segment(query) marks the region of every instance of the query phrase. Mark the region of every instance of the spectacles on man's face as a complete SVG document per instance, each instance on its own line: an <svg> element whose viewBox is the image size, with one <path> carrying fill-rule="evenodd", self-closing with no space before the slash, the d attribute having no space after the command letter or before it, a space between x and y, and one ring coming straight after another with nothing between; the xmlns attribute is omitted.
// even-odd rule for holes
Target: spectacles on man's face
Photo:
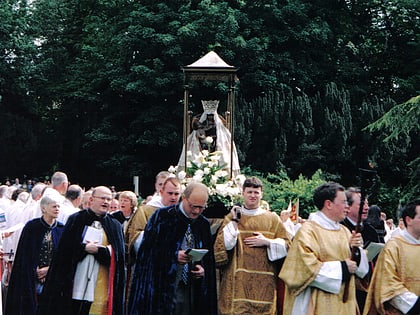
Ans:
<svg viewBox="0 0 420 315"><path fill-rule="evenodd" d="M111 197L107 197L103 196L102 197L98 196L94 196L92 195L93 198L101 199L103 201L111 202L112 200L112 198Z"/></svg>
<svg viewBox="0 0 420 315"><path fill-rule="evenodd" d="M204 206L199 205L195 205L191 203L190 202L188 199L186 199L190 208L195 209L202 211L203 210L207 207L207 204L203 205Z"/></svg>

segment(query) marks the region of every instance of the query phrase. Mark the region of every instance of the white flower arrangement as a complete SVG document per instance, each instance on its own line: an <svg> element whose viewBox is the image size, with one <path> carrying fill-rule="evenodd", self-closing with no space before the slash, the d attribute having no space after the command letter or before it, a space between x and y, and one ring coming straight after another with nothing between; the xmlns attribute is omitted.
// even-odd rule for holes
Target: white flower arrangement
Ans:
<svg viewBox="0 0 420 315"><path fill-rule="evenodd" d="M178 171L178 166L170 166L168 171L176 176L185 188L192 181L204 183L208 187L209 195L208 205L209 207L214 204L222 204L228 209L241 200L242 186L246 178L244 175L240 174L229 180L229 174L225 169L226 165L222 163L222 152L218 151L210 153L206 150L202 150L198 155L193 156L189 150L186 155L191 158L187 163L187 171L182 170Z"/></svg>

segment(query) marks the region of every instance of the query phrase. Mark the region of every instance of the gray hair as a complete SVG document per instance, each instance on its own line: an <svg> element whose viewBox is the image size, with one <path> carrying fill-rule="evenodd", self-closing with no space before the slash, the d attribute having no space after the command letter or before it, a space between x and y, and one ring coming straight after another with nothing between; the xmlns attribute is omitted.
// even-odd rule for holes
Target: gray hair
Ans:
<svg viewBox="0 0 420 315"><path fill-rule="evenodd" d="M31 196L34 200L42 194L46 187L46 184L42 183L38 183L32 188L31 192Z"/></svg>
<svg viewBox="0 0 420 315"><path fill-rule="evenodd" d="M60 185L64 182L68 182L68 178L66 174L58 171L54 173L51 179L51 183L53 187L56 187Z"/></svg>
<svg viewBox="0 0 420 315"><path fill-rule="evenodd" d="M41 199L40 204L41 210L43 210L43 208L51 204L55 203L59 203L57 199L53 198L50 196L45 196Z"/></svg>

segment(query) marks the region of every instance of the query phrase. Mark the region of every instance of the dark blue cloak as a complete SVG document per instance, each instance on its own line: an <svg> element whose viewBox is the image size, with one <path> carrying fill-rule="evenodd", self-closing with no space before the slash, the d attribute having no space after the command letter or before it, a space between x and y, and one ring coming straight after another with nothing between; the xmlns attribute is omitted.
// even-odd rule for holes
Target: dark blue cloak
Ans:
<svg viewBox="0 0 420 315"><path fill-rule="evenodd" d="M193 280L193 291L195 304L192 313L203 315L217 315L217 306L215 268L213 244L208 220L202 216L193 221L185 217L179 209L179 205L176 205L156 210L147 223L142 243L141 243L132 280L128 309L128 315L169 315L173 314L175 306L174 298L176 285L177 257L188 225L190 223L194 237L196 248L204 248L209 250L200 264L204 267L205 273L204 278Z"/></svg>
<svg viewBox="0 0 420 315"><path fill-rule="evenodd" d="M113 315L119 315L123 314L124 291L125 280L124 249L124 242L121 224L115 219L109 215L99 218L89 209L75 213L69 217L64 229L63 234L49 270L45 286L40 298L37 315L72 315L71 310L73 281L77 265L80 261L86 257L87 253L82 242L83 238L83 232L86 225L90 227L94 220L100 221L109 241L114 251L114 257L116 261L116 268L114 278ZM99 263L110 266L110 258L108 250L100 247L99 251L95 256Z"/></svg>
<svg viewBox="0 0 420 315"><path fill-rule="evenodd" d="M5 310L5 314L14 315L20 314L25 315L31 315L36 313L36 282L37 276L36 272L39 262L40 250L45 233L50 229L45 221L41 218L37 218L28 222L23 229L19 241L9 284ZM57 222L57 225L51 229L53 248L54 252L56 249L64 227L62 223Z"/></svg>

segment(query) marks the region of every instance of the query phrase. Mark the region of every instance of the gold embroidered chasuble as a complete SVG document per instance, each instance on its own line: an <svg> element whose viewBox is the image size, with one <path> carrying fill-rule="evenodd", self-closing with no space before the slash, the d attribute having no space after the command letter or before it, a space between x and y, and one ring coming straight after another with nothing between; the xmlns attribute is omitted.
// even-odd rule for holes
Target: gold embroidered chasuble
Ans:
<svg viewBox="0 0 420 315"><path fill-rule="evenodd" d="M386 302L399 295L409 291L414 293L420 297L420 274L418 266L420 259L420 245L410 243L402 236L397 236L390 239L383 248L377 260L363 314L388 314L385 309L394 309ZM396 311L392 314L402 314Z"/></svg>
<svg viewBox="0 0 420 315"><path fill-rule="evenodd" d="M309 221L304 223L296 235L291 246L279 276L286 284L283 312L283 314L288 315L292 314L293 307L296 297L302 293L306 289L310 290L310 295L307 314L298 314L301 315L350 315L359 314L355 294L355 276L351 277L349 285L349 293L347 302L343 303L344 282L342 283L339 293L335 294L324 291L316 287L308 287L314 281L320 270L323 262L334 261L342 261L350 257L350 246L349 248L350 233L347 228L340 225L339 230L333 230L325 229L315 222Z"/></svg>
<svg viewBox="0 0 420 315"><path fill-rule="evenodd" d="M221 280L219 288L219 311L220 315L235 314L276 314L277 286L277 277L279 265L279 261L275 262L269 261L266 247L250 247L245 245L243 240L248 237L253 236L253 232L260 232L266 237L271 239L280 238L285 239L288 247L290 242L287 236L287 233L278 215L273 212L268 211L254 216L250 216L243 214L238 227L240 233L237 240L236 246L231 250L227 251L225 247L223 230L224 226L230 222L232 218L231 213L226 217L219 230L215 243L215 256L216 264L220 269L220 274Z"/></svg>

